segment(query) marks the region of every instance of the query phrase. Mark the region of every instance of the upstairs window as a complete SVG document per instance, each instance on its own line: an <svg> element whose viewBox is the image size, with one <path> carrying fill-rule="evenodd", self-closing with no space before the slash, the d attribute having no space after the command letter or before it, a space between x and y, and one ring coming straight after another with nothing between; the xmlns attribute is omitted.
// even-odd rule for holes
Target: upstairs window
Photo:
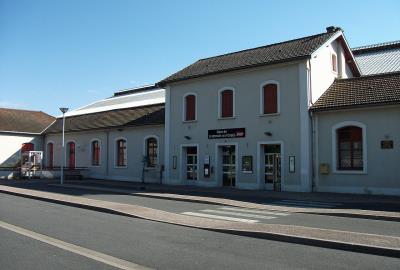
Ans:
<svg viewBox="0 0 400 270"><path fill-rule="evenodd" d="M363 170L363 133L361 127L353 126L347 126L341 128L337 130L337 148L338 153L337 170Z"/></svg>
<svg viewBox="0 0 400 270"><path fill-rule="evenodd" d="M147 139L146 140L146 166L149 167L154 167L157 165L158 161L158 142L156 138L152 137Z"/></svg>
<svg viewBox="0 0 400 270"><path fill-rule="evenodd" d="M119 167L126 167L127 165L127 144L125 139L120 139L116 141L116 166Z"/></svg>
<svg viewBox="0 0 400 270"><path fill-rule="evenodd" d="M337 61L337 55L334 53L331 54L331 55L332 70L335 74L336 73L338 72Z"/></svg>
<svg viewBox="0 0 400 270"><path fill-rule="evenodd" d="M91 146L92 162L92 166L99 166L100 164L100 142L98 140L94 140L93 142L92 140Z"/></svg>
<svg viewBox="0 0 400 270"><path fill-rule="evenodd" d="M196 120L196 96L193 94L189 94L184 97L184 121L192 121Z"/></svg>
<svg viewBox="0 0 400 270"><path fill-rule="evenodd" d="M50 143L47 144L47 164L48 168L52 169L54 165L54 144L50 142Z"/></svg>
<svg viewBox="0 0 400 270"><path fill-rule="evenodd" d="M234 91L230 89L227 89L220 92L220 118L227 118L234 117Z"/></svg>
<svg viewBox="0 0 400 270"><path fill-rule="evenodd" d="M261 100L262 102L262 106L261 113L265 115L266 114L273 114L278 113L278 84L276 83L268 83L262 87L262 96Z"/></svg>

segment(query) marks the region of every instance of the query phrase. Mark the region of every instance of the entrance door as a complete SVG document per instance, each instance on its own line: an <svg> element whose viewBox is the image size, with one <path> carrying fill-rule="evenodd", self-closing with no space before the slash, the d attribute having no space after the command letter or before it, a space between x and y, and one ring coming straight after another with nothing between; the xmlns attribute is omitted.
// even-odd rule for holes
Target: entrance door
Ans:
<svg viewBox="0 0 400 270"><path fill-rule="evenodd" d="M198 160L197 153L197 147L186 147L186 179L189 180L197 180L197 170L198 172L197 163L197 158Z"/></svg>
<svg viewBox="0 0 400 270"><path fill-rule="evenodd" d="M231 145L229 146L222 146L222 172L223 186L231 187L235 187L236 177L236 163L235 146Z"/></svg>
<svg viewBox="0 0 400 270"><path fill-rule="evenodd" d="M73 142L69 142L67 145L68 161L68 166L70 169L74 169L75 167L75 143Z"/></svg>
<svg viewBox="0 0 400 270"><path fill-rule="evenodd" d="M265 188L269 190L280 191L281 189L281 148L279 144L275 145L264 145L264 176Z"/></svg>

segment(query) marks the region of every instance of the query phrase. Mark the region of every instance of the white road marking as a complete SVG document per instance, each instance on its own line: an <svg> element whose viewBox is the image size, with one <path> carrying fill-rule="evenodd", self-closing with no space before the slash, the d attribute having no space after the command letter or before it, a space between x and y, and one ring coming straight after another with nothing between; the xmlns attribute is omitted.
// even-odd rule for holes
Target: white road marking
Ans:
<svg viewBox="0 0 400 270"><path fill-rule="evenodd" d="M231 221L239 222L252 223L256 223L259 221L257 220L245 219L230 217L215 215L201 213L191 212L185 212L181 213L181 214L193 216L202 217L213 219L217 219Z"/></svg>
<svg viewBox="0 0 400 270"><path fill-rule="evenodd" d="M152 269L124 260L114 257L110 256L106 254L82 247L69 243L41 234L32 231L4 222L0 221L0 227L5 229L45 243L59 248L91 259L120 269L129 270L139 270Z"/></svg>
<svg viewBox="0 0 400 270"><path fill-rule="evenodd" d="M274 215L279 216L288 216L291 214L289 213L284 213L273 211L259 210L243 208L227 207L222 207L218 209L231 211L235 211L251 213L260 214Z"/></svg>
<svg viewBox="0 0 400 270"><path fill-rule="evenodd" d="M327 205L332 206L338 206L342 205L342 203L330 202L314 201L310 201L294 200L281 200L278 202L287 202L296 203L313 204Z"/></svg>
<svg viewBox="0 0 400 270"><path fill-rule="evenodd" d="M264 203L264 205L273 205L284 206L288 206L292 207L295 206L309 208L328 208L337 207L334 205L330 205L314 203L310 203L294 202L286 202L277 201L269 203Z"/></svg>
<svg viewBox="0 0 400 270"><path fill-rule="evenodd" d="M272 219L277 218L272 216L267 216L256 214L252 214L240 213L231 211L215 210L209 209L205 209L207 210L201 210L201 212L213 213L218 214L226 215L230 215L244 217L252 218L267 219Z"/></svg>

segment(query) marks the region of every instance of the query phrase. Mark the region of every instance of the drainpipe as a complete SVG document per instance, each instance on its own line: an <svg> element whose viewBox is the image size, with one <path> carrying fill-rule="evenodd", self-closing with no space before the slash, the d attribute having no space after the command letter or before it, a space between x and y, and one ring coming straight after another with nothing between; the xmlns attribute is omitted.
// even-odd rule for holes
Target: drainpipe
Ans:
<svg viewBox="0 0 400 270"><path fill-rule="evenodd" d="M315 192L315 173L316 175L315 168L315 155L314 151L316 146L315 145L315 133L314 116L312 112L309 113L309 114L311 125L310 124L311 132L311 175L312 179L311 184L311 192ZM308 77L309 97L310 98L309 102L310 108L313 104L312 95L312 75L311 77L312 72L311 65L311 60L308 60Z"/></svg>
<svg viewBox="0 0 400 270"><path fill-rule="evenodd" d="M109 132L107 129L106 134L106 177L108 180L109 168L109 153L110 155L109 150Z"/></svg>

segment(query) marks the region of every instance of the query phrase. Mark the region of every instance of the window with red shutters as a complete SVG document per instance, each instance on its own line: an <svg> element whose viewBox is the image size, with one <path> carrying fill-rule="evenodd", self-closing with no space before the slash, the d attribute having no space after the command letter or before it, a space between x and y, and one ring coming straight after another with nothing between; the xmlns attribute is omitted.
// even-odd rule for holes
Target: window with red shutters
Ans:
<svg viewBox="0 0 400 270"><path fill-rule="evenodd" d="M263 114L267 114L278 113L278 89L277 84L268 84L263 87Z"/></svg>
<svg viewBox="0 0 400 270"><path fill-rule="evenodd" d="M74 142L70 142L67 144L68 154L68 167L72 169L75 168L75 144Z"/></svg>
<svg viewBox="0 0 400 270"><path fill-rule="evenodd" d="M54 147L53 143L48 143L47 148L48 167L49 169L53 168L54 164L53 165L54 159Z"/></svg>
<svg viewBox="0 0 400 270"><path fill-rule="evenodd" d="M116 165L119 167L123 167L127 165L126 156L126 141L123 139L119 139L116 143L117 156Z"/></svg>
<svg viewBox="0 0 400 270"><path fill-rule="evenodd" d="M224 118L233 117L233 105L234 107L233 101L233 90L223 90L220 95L221 95L221 118Z"/></svg>
<svg viewBox="0 0 400 270"><path fill-rule="evenodd" d="M196 120L196 96L194 95L187 95L185 98L185 121L192 121Z"/></svg>
<svg viewBox="0 0 400 270"><path fill-rule="evenodd" d="M338 170L363 170L363 147L362 128L355 126L347 126L337 130L338 146Z"/></svg>
<svg viewBox="0 0 400 270"><path fill-rule="evenodd" d="M96 141L92 141L92 166L99 166L100 164L100 144L98 140L94 140Z"/></svg>

